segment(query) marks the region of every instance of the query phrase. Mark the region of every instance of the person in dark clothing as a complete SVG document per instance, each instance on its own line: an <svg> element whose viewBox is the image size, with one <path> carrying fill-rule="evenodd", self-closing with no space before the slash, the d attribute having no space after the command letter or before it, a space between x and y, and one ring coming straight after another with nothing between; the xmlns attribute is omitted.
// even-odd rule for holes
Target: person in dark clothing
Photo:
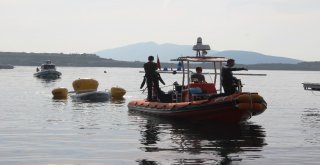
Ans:
<svg viewBox="0 0 320 165"><path fill-rule="evenodd" d="M148 62L144 64L145 76L147 84L148 91L148 95L147 99L148 101L152 101L153 100L152 96L153 92L153 88L155 90L156 94L159 94L161 90L160 91L159 84L159 73L155 70L157 70L157 64L152 61L154 61L154 57L153 56L149 56L148 58Z"/></svg>
<svg viewBox="0 0 320 165"><path fill-rule="evenodd" d="M235 77L233 75L232 71L249 70L246 68L236 68L232 67L235 65L235 60L233 59L228 59L226 65L222 67L221 74L221 82L224 89L224 92L228 95L230 95L236 92L236 84L241 80L239 80Z"/></svg>
<svg viewBox="0 0 320 165"><path fill-rule="evenodd" d="M192 75L191 76L191 81L197 83L205 83L206 82L205 79L204 75L202 75L202 68L200 67L196 67L196 73Z"/></svg>

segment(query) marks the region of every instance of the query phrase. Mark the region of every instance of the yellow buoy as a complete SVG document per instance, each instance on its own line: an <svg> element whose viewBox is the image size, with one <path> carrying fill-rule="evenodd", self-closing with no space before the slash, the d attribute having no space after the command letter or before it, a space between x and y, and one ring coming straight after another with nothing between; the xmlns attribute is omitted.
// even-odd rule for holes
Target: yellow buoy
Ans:
<svg viewBox="0 0 320 165"><path fill-rule="evenodd" d="M87 78L85 79L78 79L72 82L74 83L72 84L75 92L78 93L88 92L97 91L98 85L99 85L98 81L94 79Z"/></svg>
<svg viewBox="0 0 320 165"><path fill-rule="evenodd" d="M68 95L68 91L67 88L61 87L57 88L56 88L52 90L52 93L54 97L52 98L57 99L67 99Z"/></svg>
<svg viewBox="0 0 320 165"><path fill-rule="evenodd" d="M126 90L122 88L118 87L112 87L110 91L111 91L111 96L114 98L119 99L120 98L124 98L122 97L126 94Z"/></svg>

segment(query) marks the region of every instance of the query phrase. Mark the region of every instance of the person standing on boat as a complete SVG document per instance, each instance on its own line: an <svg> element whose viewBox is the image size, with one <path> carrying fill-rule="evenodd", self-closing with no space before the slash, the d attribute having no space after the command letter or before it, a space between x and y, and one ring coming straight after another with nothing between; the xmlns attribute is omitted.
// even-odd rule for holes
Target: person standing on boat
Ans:
<svg viewBox="0 0 320 165"><path fill-rule="evenodd" d="M157 63L153 62L154 61L154 57L153 56L149 56L148 58L148 62L144 64L145 76L147 84L148 92L148 98L147 96L148 101L152 101L153 100L152 96L153 92L153 87L156 92L156 93L160 93L159 82L159 73L157 71Z"/></svg>
<svg viewBox="0 0 320 165"><path fill-rule="evenodd" d="M230 95L236 92L236 84L241 80L239 80L235 77L233 75L232 71L236 71L245 70L247 71L249 69L242 67L244 68L237 68L233 67L235 64L235 60L233 59L228 59L226 65L222 67L221 74L221 82L224 89L224 92L228 95Z"/></svg>
<svg viewBox="0 0 320 165"><path fill-rule="evenodd" d="M202 73L202 67L196 67L196 74L195 72L192 76L191 74L191 81L197 83L204 83L206 82L205 79L204 75Z"/></svg>

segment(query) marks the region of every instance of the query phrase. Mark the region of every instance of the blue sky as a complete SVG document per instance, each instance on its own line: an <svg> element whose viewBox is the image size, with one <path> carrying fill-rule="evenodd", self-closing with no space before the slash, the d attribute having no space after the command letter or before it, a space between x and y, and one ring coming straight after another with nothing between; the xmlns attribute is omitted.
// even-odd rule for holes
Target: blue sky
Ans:
<svg viewBox="0 0 320 165"><path fill-rule="evenodd" d="M241 50L254 51L266 54L300 59L308 61L319 61L320 49L320 1L315 0L185 0L55 0L0 0L0 51L29 52L93 53L100 50L119 47L140 42L153 41L159 43L171 43L187 45L191 45L195 43L197 37L202 36L204 44L209 44L212 49L220 51L225 50Z"/></svg>

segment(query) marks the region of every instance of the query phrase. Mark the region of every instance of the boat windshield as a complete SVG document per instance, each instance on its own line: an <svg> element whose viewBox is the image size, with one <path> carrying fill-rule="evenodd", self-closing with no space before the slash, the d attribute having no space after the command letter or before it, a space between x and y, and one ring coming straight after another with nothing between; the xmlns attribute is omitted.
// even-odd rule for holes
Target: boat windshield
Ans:
<svg viewBox="0 0 320 165"><path fill-rule="evenodd" d="M50 69L55 69L55 65L42 65L42 69L47 69L45 70Z"/></svg>

